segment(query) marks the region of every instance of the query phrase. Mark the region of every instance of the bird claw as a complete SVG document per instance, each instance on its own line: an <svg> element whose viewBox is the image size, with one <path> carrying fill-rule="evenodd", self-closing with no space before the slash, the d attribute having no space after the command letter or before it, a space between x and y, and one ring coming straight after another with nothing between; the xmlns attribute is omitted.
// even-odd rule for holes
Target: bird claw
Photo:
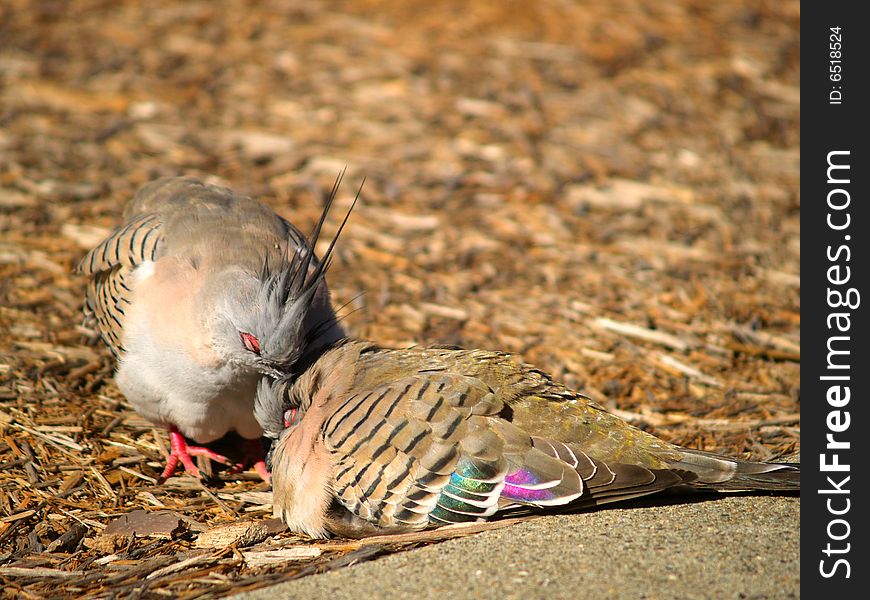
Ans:
<svg viewBox="0 0 870 600"><path fill-rule="evenodd" d="M233 464L228 458L206 447L188 445L182 434L174 427L170 432L170 454L167 459L167 464L158 480L162 485L175 471L180 461L187 473L199 479L206 478L195 465L192 456L203 456L211 460L227 465Z"/></svg>
<svg viewBox="0 0 870 600"><path fill-rule="evenodd" d="M189 445L180 432L173 427L170 431L170 443L171 451L167 459L167 464L158 480L160 484L164 483L175 471L180 462L187 473L199 479L208 479L196 466L192 457L197 456L203 456L211 460L231 467L228 473L237 473L243 471L250 464L265 482L270 483L270 475L265 463L265 453L259 439L253 440L245 439L243 449L244 457L242 462L234 463L226 457L206 447Z"/></svg>
<svg viewBox="0 0 870 600"><path fill-rule="evenodd" d="M259 439L244 439L243 446L244 459L241 463L237 463L230 472L238 472L242 470L249 464L266 483L271 483L271 475L265 463L265 452Z"/></svg>

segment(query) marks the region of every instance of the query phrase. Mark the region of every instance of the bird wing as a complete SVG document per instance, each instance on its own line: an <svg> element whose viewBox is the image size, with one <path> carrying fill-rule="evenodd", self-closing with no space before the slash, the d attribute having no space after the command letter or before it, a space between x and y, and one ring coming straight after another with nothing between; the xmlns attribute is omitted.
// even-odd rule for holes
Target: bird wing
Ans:
<svg viewBox="0 0 870 600"><path fill-rule="evenodd" d="M579 449L557 441L532 436L509 421L511 410L491 388L476 378L444 372L423 372L376 386L344 400L323 425L324 441L335 459L334 488L337 501L356 516L381 528L421 528L427 525L482 520L502 510L519 506L547 507L578 503L593 504L650 493L685 481L683 476L674 472L618 463L608 464L589 457Z"/></svg>
<svg viewBox="0 0 870 600"><path fill-rule="evenodd" d="M510 407L512 423L534 436L572 444L596 459L606 462L635 464L652 469L667 469L682 458L681 450L610 413L587 397L561 384L544 372L505 353L485 350L409 349L396 350L367 346L359 356L356 383L362 390L384 381L394 380L420 372L440 372L473 377L493 390L497 398Z"/></svg>
<svg viewBox="0 0 870 600"><path fill-rule="evenodd" d="M96 325L102 338L117 358L125 351L120 340L125 311L131 300L129 282L130 274L135 267L147 261L153 261L159 255L163 240L161 220L154 214L137 215L120 227L93 249L87 253L76 268L77 272L91 276L87 287L84 309L86 323Z"/></svg>

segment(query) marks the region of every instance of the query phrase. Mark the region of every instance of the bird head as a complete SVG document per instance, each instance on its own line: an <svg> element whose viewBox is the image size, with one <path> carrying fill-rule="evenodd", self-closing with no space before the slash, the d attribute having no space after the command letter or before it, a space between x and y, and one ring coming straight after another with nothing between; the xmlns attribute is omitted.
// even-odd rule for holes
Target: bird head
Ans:
<svg viewBox="0 0 870 600"><path fill-rule="evenodd" d="M319 261L314 254L314 249L342 179L343 172L337 179L327 199L321 216L308 242L290 246L289 250L272 260L266 259L259 276L232 279L235 288L222 296L225 305L220 307L219 313L223 318L219 331L220 345L231 353L231 359L255 371L277 378L284 374L300 372L307 357L343 338L345 334L331 305L325 276L330 264L335 244L360 194L361 187L330 245Z"/></svg>
<svg viewBox="0 0 870 600"><path fill-rule="evenodd" d="M263 430L263 435L271 440L271 446L266 458L267 468L272 469L271 465L273 452L284 431L299 424L311 401L311 398L300 398L292 393L293 378L288 375L277 380L267 377L262 377L258 383L254 409L255 418Z"/></svg>

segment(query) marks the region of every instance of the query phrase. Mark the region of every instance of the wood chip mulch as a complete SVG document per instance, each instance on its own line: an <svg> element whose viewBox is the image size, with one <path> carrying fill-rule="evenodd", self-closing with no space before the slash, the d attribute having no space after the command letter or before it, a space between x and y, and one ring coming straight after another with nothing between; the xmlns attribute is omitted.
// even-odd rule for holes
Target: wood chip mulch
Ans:
<svg viewBox="0 0 870 600"><path fill-rule="evenodd" d="M800 426L800 136L800 10L798 2L602 0L584 2L482 3L379 0L299 2L130 2L9 0L0 9L0 596L16 598L213 598L347 565L479 529L438 530L384 540L315 542L286 533L271 517L269 488L250 473L217 472L207 485L180 474L156 486L168 437L135 414L114 385L110 356L80 324L84 280L71 272L78 259L118 222L123 204L141 184L161 175L190 174L219 181L268 203L305 230L312 227L336 173L347 164L348 174L329 234L364 176L364 194L341 240L329 283L351 333L388 345L445 344L511 350L642 427L678 444L766 461L798 454Z"/></svg>

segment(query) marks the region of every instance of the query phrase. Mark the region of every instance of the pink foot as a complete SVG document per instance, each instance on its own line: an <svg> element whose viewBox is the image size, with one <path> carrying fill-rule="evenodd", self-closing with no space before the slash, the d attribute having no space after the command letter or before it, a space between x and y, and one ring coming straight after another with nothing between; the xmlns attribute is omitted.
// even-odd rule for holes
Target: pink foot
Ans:
<svg viewBox="0 0 870 600"><path fill-rule="evenodd" d="M167 460L167 464L159 479L159 483L164 483L174 472L180 460L186 472L191 475L198 478L202 478L201 473L194 463L192 457L195 456L205 456L210 459L225 464L232 464L230 460L208 448L199 446L192 446L188 445L182 434L174 426L170 430L170 440L171 452Z"/></svg>
<svg viewBox="0 0 870 600"><path fill-rule="evenodd" d="M243 460L245 465L251 465L254 469L266 483L271 483L271 476L269 471L266 466L265 459L265 452L259 439L244 439L244 444L243 448L244 458Z"/></svg>

